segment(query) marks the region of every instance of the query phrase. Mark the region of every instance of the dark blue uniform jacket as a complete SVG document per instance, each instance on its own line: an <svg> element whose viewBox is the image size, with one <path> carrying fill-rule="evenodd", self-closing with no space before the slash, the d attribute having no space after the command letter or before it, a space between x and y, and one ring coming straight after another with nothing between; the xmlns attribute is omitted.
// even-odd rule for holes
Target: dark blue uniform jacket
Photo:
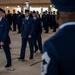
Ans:
<svg viewBox="0 0 75 75"><path fill-rule="evenodd" d="M75 25L68 25L70 26L66 26L58 31L56 35L55 35L51 38L45 42L43 49L43 53L44 52L42 60L43 61L42 65L43 63L42 75L75 75Z"/></svg>
<svg viewBox="0 0 75 75"><path fill-rule="evenodd" d="M6 44L10 44L9 31L9 27L8 20L6 18L2 18L1 22L0 23L0 42L4 42Z"/></svg>

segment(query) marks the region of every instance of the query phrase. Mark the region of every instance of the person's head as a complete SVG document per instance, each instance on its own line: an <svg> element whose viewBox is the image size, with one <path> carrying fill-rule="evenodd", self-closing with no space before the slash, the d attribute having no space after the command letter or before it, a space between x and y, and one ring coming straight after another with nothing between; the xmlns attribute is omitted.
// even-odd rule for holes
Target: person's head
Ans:
<svg viewBox="0 0 75 75"><path fill-rule="evenodd" d="M72 22L75 21L75 0L70 0L72 1L68 0L51 0L52 4L54 4L56 8L57 8L59 12L57 14L57 22L60 24L68 22Z"/></svg>
<svg viewBox="0 0 75 75"><path fill-rule="evenodd" d="M2 12L2 17L5 17L6 15L6 13L4 9Z"/></svg>
<svg viewBox="0 0 75 75"><path fill-rule="evenodd" d="M13 13L15 13L15 10L13 10Z"/></svg>
<svg viewBox="0 0 75 75"><path fill-rule="evenodd" d="M37 15L36 11L33 11L33 17L37 17Z"/></svg>
<svg viewBox="0 0 75 75"><path fill-rule="evenodd" d="M8 10L8 13L10 13L10 10Z"/></svg>
<svg viewBox="0 0 75 75"><path fill-rule="evenodd" d="M45 11L45 14L47 14L47 11Z"/></svg>
<svg viewBox="0 0 75 75"><path fill-rule="evenodd" d="M0 8L0 19L2 16L2 12L3 10L4 9Z"/></svg>
<svg viewBox="0 0 75 75"><path fill-rule="evenodd" d="M19 14L21 14L21 12L19 11L16 12Z"/></svg>
<svg viewBox="0 0 75 75"><path fill-rule="evenodd" d="M25 10L25 17L29 17L29 14L30 16L29 10Z"/></svg>
<svg viewBox="0 0 75 75"><path fill-rule="evenodd" d="M57 12L53 11L53 15L54 14Z"/></svg>

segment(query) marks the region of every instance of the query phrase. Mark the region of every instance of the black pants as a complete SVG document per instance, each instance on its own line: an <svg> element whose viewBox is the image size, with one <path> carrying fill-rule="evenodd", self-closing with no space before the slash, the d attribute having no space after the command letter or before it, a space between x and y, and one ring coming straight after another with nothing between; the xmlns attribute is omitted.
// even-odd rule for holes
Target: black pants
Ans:
<svg viewBox="0 0 75 75"><path fill-rule="evenodd" d="M13 22L13 31L16 31L16 22Z"/></svg>
<svg viewBox="0 0 75 75"><path fill-rule="evenodd" d="M27 42L28 40L30 51L30 57L33 57L33 38L22 38L22 44L20 56L21 59L24 59L25 57L26 48Z"/></svg>
<svg viewBox="0 0 75 75"><path fill-rule="evenodd" d="M41 35L37 35L39 36L34 36L34 40L33 38L34 42L34 44L35 50L39 49L42 53L42 42Z"/></svg>
<svg viewBox="0 0 75 75"><path fill-rule="evenodd" d="M18 24L18 32L21 33L22 25L20 24Z"/></svg>
<svg viewBox="0 0 75 75"><path fill-rule="evenodd" d="M7 61L7 64L11 64L12 63L11 59L11 55L10 51L9 44L5 44L3 47L3 51L4 50Z"/></svg>

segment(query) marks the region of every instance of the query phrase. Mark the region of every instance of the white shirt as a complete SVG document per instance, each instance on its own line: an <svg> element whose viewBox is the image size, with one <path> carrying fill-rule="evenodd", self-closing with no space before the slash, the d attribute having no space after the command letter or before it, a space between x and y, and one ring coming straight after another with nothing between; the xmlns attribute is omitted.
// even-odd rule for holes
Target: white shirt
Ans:
<svg viewBox="0 0 75 75"><path fill-rule="evenodd" d="M28 18L30 17L25 17L26 20L30 19Z"/></svg>
<svg viewBox="0 0 75 75"><path fill-rule="evenodd" d="M2 18L2 16L0 19L1 22Z"/></svg>
<svg viewBox="0 0 75 75"><path fill-rule="evenodd" d="M75 22L69 22L62 24L59 28L61 29L67 26L70 26L75 25Z"/></svg>
<svg viewBox="0 0 75 75"><path fill-rule="evenodd" d="M38 18L34 17L32 18L36 20Z"/></svg>

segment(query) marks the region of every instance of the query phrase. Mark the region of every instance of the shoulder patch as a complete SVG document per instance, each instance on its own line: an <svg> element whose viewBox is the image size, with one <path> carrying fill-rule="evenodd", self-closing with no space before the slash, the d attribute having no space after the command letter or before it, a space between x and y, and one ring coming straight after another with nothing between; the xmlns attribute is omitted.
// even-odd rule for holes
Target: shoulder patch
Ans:
<svg viewBox="0 0 75 75"><path fill-rule="evenodd" d="M51 59L46 51L42 56L42 75L46 75L48 66L51 60Z"/></svg>

